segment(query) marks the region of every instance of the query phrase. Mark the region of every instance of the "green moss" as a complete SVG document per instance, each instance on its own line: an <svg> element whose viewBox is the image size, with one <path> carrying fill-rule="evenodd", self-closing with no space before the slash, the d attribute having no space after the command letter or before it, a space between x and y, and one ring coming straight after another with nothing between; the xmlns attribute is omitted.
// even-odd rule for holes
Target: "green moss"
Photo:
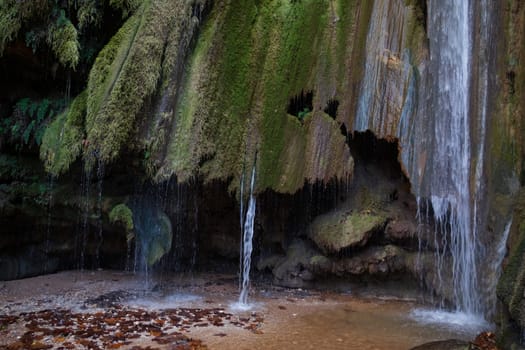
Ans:
<svg viewBox="0 0 525 350"><path fill-rule="evenodd" d="M203 175L205 181L233 179L230 188L235 189L243 170L253 164L257 152L258 176L257 185L260 190L269 187L285 192L292 192L301 187L306 179L315 180L319 175L326 179L333 175L342 176L341 168L325 160L336 154L350 156L341 153L344 137L340 135L339 125L321 113L315 119L314 126L324 130L323 136L316 133L305 121L303 126L286 114L289 99L303 91L317 90L313 116L324 108L329 99L338 99L333 94L339 90L343 96L344 75L339 60L347 62L352 51L347 48L349 41L348 36L355 30L354 22L346 23L346 19L355 19L356 2L337 1L334 5L320 0L297 1L249 1L241 6L231 0L216 4L202 27L194 50L190 57L182 85L180 75L176 70L163 68L160 106L143 142L149 156L147 163L148 172L161 180L175 174L181 182L197 174ZM322 167L312 165L314 156L307 152L327 152ZM309 138L318 136L326 137L316 143ZM184 52L184 46L179 46L178 52ZM173 61L173 54L166 54L169 59Z"/></svg>
<svg viewBox="0 0 525 350"><path fill-rule="evenodd" d="M361 246L365 244L374 230L382 225L386 222L386 218L379 215L373 215L365 212L357 213L353 213L349 215L337 212L324 215L317 218L311 225L309 237L326 253L337 253L343 249L356 246Z"/></svg>
<svg viewBox="0 0 525 350"><path fill-rule="evenodd" d="M109 4L113 7L121 10L123 14L123 17L127 17L130 13L132 13L137 10L140 6L142 1L138 0L109 0Z"/></svg>
<svg viewBox="0 0 525 350"><path fill-rule="evenodd" d="M143 246L146 250L146 261L149 266L153 265L161 259L164 255L170 251L171 247L173 234L172 233L172 228L170 220L163 212L157 212L156 214L155 226L153 234L147 237L137 237L143 241Z"/></svg>
<svg viewBox="0 0 525 350"><path fill-rule="evenodd" d="M124 204L118 204L112 208L109 214L109 219L111 223L119 223L123 225L127 232L131 232L134 228L133 219L133 214L130 208Z"/></svg>
<svg viewBox="0 0 525 350"><path fill-rule="evenodd" d="M278 162L281 166L278 183L274 184L274 188L281 192L293 193L304 185L306 170L306 164L305 160L307 147L307 137L302 124L294 116L288 115L284 126L284 138L286 141L286 147L281 154ZM311 116L308 116L304 122L308 126L311 122Z"/></svg>
<svg viewBox="0 0 525 350"><path fill-rule="evenodd" d="M328 9L324 1L307 1L290 4L283 2L276 8L266 8L270 12L266 14L271 19L272 27L268 29L268 35L270 39L267 56L262 77L264 104L262 110L262 118L260 127L261 139L259 161L259 188L273 187L279 183L279 179L282 169L278 161L285 146L284 131L284 126L286 122L286 109L289 98L304 91L312 90L312 69L315 65L316 53L321 40L324 26L327 19L326 10Z"/></svg>
<svg viewBox="0 0 525 350"><path fill-rule="evenodd" d="M46 41L51 48L62 65L74 69L77 65L80 58L79 49L78 34L76 29L69 19L65 18L64 11L61 11L60 17L49 27Z"/></svg>
<svg viewBox="0 0 525 350"><path fill-rule="evenodd" d="M147 100L155 91L160 76L164 45L169 18L163 13L165 2L158 2L154 7L147 1L142 4L141 9L129 19L98 56L89 77L88 88L87 113L87 121L86 125L89 147L87 157L89 161L94 155L106 163L115 160L133 132L140 112Z"/></svg>
<svg viewBox="0 0 525 350"><path fill-rule="evenodd" d="M86 92L81 92L73 101L68 109L62 113L46 128L40 149L40 157L44 162L45 167L47 172L58 175L67 171L72 163L78 158L82 151L82 141L84 138L84 124L86 109Z"/></svg>
<svg viewBox="0 0 525 350"><path fill-rule="evenodd" d="M168 152L166 158L169 168L168 175L175 171L180 181L184 181L194 174L197 169L199 160L209 140L202 137L202 124L207 120L206 116L208 112L202 107L202 101L206 100L203 85L210 77L208 74L209 68L207 65L208 56L211 49L211 41L217 31L214 21L209 21L203 29L195 49L189 60L189 67L181 99L178 105L177 122L175 134L168 146Z"/></svg>
<svg viewBox="0 0 525 350"><path fill-rule="evenodd" d="M257 8L253 0L240 7L232 1L224 13L223 22L217 26L217 35L213 48L220 59L217 63L216 83L210 95L214 101L210 107L209 116L203 126L203 137L209 141L207 148L203 149L204 154L213 155L213 159L203 166L202 171L209 178L226 178L232 174L240 173L246 151L246 133L254 116L251 112L252 97L258 82L260 68L257 64L259 57L257 51L259 44L255 42L257 23Z"/></svg>

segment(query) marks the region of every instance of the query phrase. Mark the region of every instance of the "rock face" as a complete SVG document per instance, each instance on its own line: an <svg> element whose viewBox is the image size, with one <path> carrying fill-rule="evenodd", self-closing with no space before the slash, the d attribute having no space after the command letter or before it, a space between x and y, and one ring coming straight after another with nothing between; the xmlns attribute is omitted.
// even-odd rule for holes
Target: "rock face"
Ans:
<svg viewBox="0 0 525 350"><path fill-rule="evenodd" d="M316 214L311 223L307 223L291 239L293 243L286 245L287 232L277 235L277 240L286 248L281 252L263 255L258 264L259 269L273 271L274 283L290 287L307 287L330 278L350 281L377 280L413 280L424 270L429 277L424 282L429 289L435 287L432 271L433 260L429 258L436 248L428 244L428 251L417 253L418 242L415 198L408 192L407 181L400 169L397 159L396 144L375 140L372 134L366 135L355 135L351 147L354 151L355 167L354 177L345 189L344 198L336 207L330 206L327 212ZM301 211L295 211L298 220L302 220ZM375 149L368 146L375 143Z"/></svg>

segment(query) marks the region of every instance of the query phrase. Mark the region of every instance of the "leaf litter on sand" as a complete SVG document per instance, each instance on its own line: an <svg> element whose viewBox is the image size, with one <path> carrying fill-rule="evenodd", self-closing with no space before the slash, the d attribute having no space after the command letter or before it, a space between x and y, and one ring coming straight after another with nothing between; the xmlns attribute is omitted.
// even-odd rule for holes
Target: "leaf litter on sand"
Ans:
<svg viewBox="0 0 525 350"><path fill-rule="evenodd" d="M45 310L34 312L22 313L16 316L10 315L0 315L0 329L7 329L11 325L19 323L25 327L25 332L15 341L0 348L12 350L25 349L73 349L81 346L92 349L118 349L124 346L139 350L151 348L133 344L138 338L150 340L160 346L169 345L169 349L182 350L195 350L208 349L200 340L194 339L183 333L187 333L194 327L221 327L228 324L248 330L255 334L262 334L260 327L264 321L263 317L254 312L249 317L239 317L224 311L222 308L181 308L153 311L137 308L131 308L114 305L104 310L90 313L78 313L63 309ZM221 337L227 334L219 333Z"/></svg>

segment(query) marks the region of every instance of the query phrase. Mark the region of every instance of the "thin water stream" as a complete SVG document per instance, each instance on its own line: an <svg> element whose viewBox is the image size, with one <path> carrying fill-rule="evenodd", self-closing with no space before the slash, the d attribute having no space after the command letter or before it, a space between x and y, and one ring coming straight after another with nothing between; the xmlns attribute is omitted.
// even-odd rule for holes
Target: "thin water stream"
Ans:
<svg viewBox="0 0 525 350"><path fill-rule="evenodd" d="M254 165L252 172L250 186L250 196L244 224L243 235L243 245L242 254L243 258L242 271L242 286L239 300L239 304L245 307L248 307L248 296L250 284L251 257L253 248L253 236L256 206L256 198L254 194L255 179L256 175L256 170Z"/></svg>

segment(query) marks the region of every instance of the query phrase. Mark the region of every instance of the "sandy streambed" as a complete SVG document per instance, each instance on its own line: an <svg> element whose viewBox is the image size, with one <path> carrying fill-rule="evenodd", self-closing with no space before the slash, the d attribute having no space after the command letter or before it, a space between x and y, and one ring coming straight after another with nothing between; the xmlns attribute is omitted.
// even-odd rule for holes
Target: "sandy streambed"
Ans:
<svg viewBox="0 0 525 350"><path fill-rule="evenodd" d="M127 273L112 271L81 272L67 271L61 273L14 281L0 282L0 348L21 349L29 348L38 349L104 349L109 348L132 349L368 349L407 349L426 342L451 338L472 339L475 334L460 327L439 326L416 321L411 315L413 309L421 306L411 301L385 300L356 297L350 294L322 293L317 291L291 290L275 287L260 287L252 291L253 304L246 310L234 305L238 295L236 276L216 275L201 275L190 277L175 276L145 279Z"/></svg>

